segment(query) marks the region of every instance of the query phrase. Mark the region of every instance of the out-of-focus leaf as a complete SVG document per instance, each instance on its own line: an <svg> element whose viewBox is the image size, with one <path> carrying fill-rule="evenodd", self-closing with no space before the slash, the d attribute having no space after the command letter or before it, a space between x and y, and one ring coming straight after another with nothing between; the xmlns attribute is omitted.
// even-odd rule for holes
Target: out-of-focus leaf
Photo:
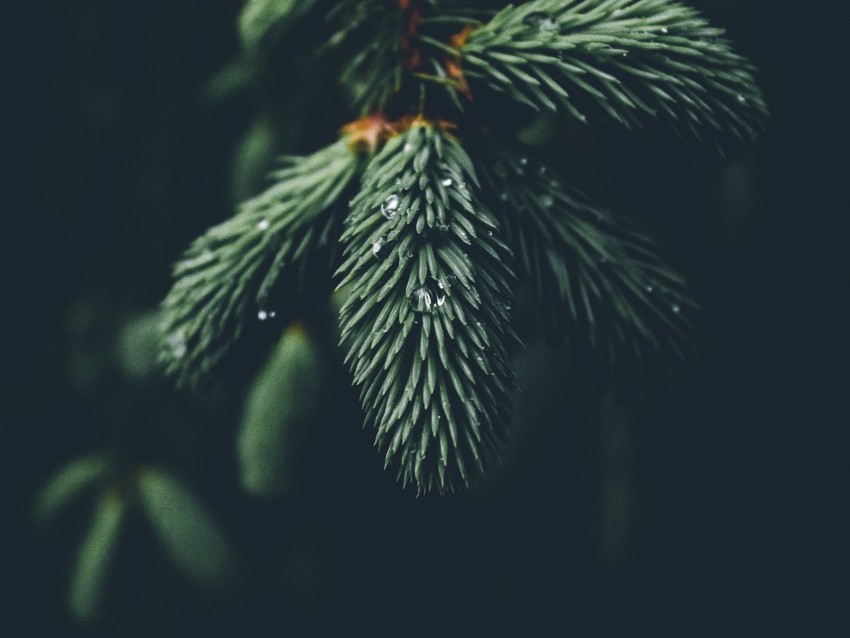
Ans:
<svg viewBox="0 0 850 638"><path fill-rule="evenodd" d="M105 476L109 468L109 460L105 455L95 454L76 459L56 474L42 490L39 495L35 507L35 514L38 522L45 522L55 515L58 510L70 502L88 488Z"/></svg>
<svg viewBox="0 0 850 638"><path fill-rule="evenodd" d="M285 332L267 364L255 381L248 396L238 437L238 450L242 485L247 492L262 496L272 496L284 489L290 477L292 455L291 444L297 430L314 416L318 394L318 358L314 343L301 324L293 324Z"/></svg>
<svg viewBox="0 0 850 638"><path fill-rule="evenodd" d="M151 376L157 371L157 358L160 335L160 329L161 317L159 311L150 311L135 317L127 322L122 329L119 338L119 357L122 368L129 377L136 379L143 379Z"/></svg>
<svg viewBox="0 0 850 638"><path fill-rule="evenodd" d="M247 53L252 55L256 53L262 42L272 31L285 28L304 14L315 4L316 0L247 0L238 20L239 33L243 48Z"/></svg>
<svg viewBox="0 0 850 638"><path fill-rule="evenodd" d="M80 548L72 578L69 602L71 612L78 620L91 620L98 613L109 569L125 509L125 502L115 494L107 493L98 503L91 526Z"/></svg>
<svg viewBox="0 0 850 638"><path fill-rule="evenodd" d="M194 581L211 588L218 588L225 585L233 571L233 555L229 544L209 514L188 490L172 477L158 470L150 469L140 474L138 486L143 506L150 521L164 548L177 567Z"/></svg>

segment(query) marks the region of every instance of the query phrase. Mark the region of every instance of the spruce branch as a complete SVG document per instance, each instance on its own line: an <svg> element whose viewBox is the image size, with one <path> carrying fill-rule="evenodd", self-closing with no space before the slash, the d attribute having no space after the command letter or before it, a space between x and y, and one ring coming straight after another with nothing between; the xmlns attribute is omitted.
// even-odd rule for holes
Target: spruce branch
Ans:
<svg viewBox="0 0 850 638"><path fill-rule="evenodd" d="M570 329L573 339L590 344L609 371L633 368L643 384L647 383L655 369L671 370L673 365L693 351L696 331L692 318L698 307L680 274L661 258L653 242L627 224L595 206L582 194L570 188L551 170L521 151L507 147L490 137L482 137L472 151L487 197L516 253L521 277L533 290L541 308L548 310L553 326Z"/></svg>
<svg viewBox="0 0 850 638"><path fill-rule="evenodd" d="M283 269L295 270L304 279L310 271L308 259L317 247L337 239L328 236L344 210L341 197L361 167L361 140L353 133L310 156L283 158L280 169L271 174L276 183L259 196L242 205L234 217L213 228L194 242L174 268L175 283L162 304L164 336L160 356L167 373L175 377L179 385L196 385L205 379L239 335L249 318L265 320L274 314L268 307L270 294Z"/></svg>
<svg viewBox="0 0 850 638"><path fill-rule="evenodd" d="M367 419L377 427L376 444L385 451L386 464L396 464L402 484L416 483L421 493L436 488L442 493L467 483L495 457L510 414L508 392L512 386L512 376L505 343L513 337L508 314L514 277L509 263L510 251L499 237L499 227L472 190L479 185L468 154L442 127L418 120L403 134L391 139L369 165L362 180L362 190L354 200L342 239L347 259L339 271L345 274L340 286L350 286L349 295L341 310L342 340Z"/></svg>
<svg viewBox="0 0 850 638"><path fill-rule="evenodd" d="M400 90L405 74L405 69L417 66L411 41L421 20L418 3L402 2L393 2L385 0L345 0L329 12L327 17L340 25L330 44L336 47L346 44L357 52L347 58L342 71L341 81L351 92L353 104L361 116L371 113L384 111L392 95Z"/></svg>
<svg viewBox="0 0 850 638"><path fill-rule="evenodd" d="M750 142L757 136L767 109L753 76L754 66L733 50L722 29L714 27L694 9L670 0L536 0L516 6L509 5L488 23L471 34L458 50L468 77L480 79L493 88L536 109L565 110L583 122L593 113L603 114L628 127L641 124L644 116L660 117L682 134L715 145L722 154L731 143Z"/></svg>

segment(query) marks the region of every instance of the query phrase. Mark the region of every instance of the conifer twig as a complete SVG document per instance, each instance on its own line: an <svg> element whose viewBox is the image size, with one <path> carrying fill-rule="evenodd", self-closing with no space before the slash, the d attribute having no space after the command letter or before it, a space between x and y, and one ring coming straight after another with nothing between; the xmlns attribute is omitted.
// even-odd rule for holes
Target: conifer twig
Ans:
<svg viewBox="0 0 850 638"><path fill-rule="evenodd" d="M440 127L419 121L403 134L391 140L366 169L360 194L354 200L343 238L347 259L340 270L345 274L340 286L350 285L349 296L341 311L342 339L367 418L377 429L377 444L386 451L386 463L396 465L403 484L415 482L421 492L435 488L443 492L470 482L496 454L511 412L507 394L512 385L512 373L507 359L506 342L512 338L508 314L514 277L509 265L510 251L499 238L499 228L473 192L478 183L470 159L458 143Z"/></svg>
<svg viewBox="0 0 850 638"><path fill-rule="evenodd" d="M695 10L672 0L534 0L517 6L509 5L484 26L473 31L459 49L467 76L479 78L490 86L535 109L564 110L584 122L590 114L602 114L627 127L639 125L646 116L661 118L681 133L715 146L722 154L731 143L751 142L760 130L767 108L753 76L754 68L745 58L734 52L722 29L713 27Z"/></svg>
<svg viewBox="0 0 850 638"><path fill-rule="evenodd" d="M683 278L660 257L654 243L621 220L593 205L586 196L566 186L556 173L522 150L504 146L491 137L481 136L473 152L490 203L504 229L506 238L515 249L521 277L535 292L539 308L547 313L551 324L567 332L572 340L588 343L598 353L607 370L621 373L629 367L634 368L642 387L650 380L650 371L657 368L670 370L673 364L693 352L696 332L692 317L698 309Z"/></svg>
<svg viewBox="0 0 850 638"><path fill-rule="evenodd" d="M275 184L262 194L242 205L234 217L213 228L194 242L174 268L175 283L162 304L164 338L160 356L167 373L174 376L179 384L196 385L205 379L241 332L246 321L269 319L276 310L269 307L269 296L283 269L301 266L317 247L328 240L327 231L341 212L340 198L359 170L360 153L347 135L334 144L310 156L284 158L280 169L273 173Z"/></svg>

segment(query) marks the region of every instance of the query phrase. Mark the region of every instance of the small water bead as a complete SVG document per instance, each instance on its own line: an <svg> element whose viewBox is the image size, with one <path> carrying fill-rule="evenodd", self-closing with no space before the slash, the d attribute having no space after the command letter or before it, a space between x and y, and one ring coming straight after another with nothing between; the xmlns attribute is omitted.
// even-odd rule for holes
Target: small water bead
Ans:
<svg viewBox="0 0 850 638"><path fill-rule="evenodd" d="M550 194L545 194L540 197L540 204L545 208L551 208L554 204L554 197Z"/></svg>
<svg viewBox="0 0 850 638"><path fill-rule="evenodd" d="M500 201L505 202L509 201L509 196L507 192L503 192L499 194L499 197Z"/></svg>
<svg viewBox="0 0 850 638"><path fill-rule="evenodd" d="M527 166L529 161L527 157L521 157L519 160L520 165L523 166Z"/></svg>
<svg viewBox="0 0 850 638"><path fill-rule="evenodd" d="M672 312L675 314L680 314L681 312L681 308L682 307L677 304L673 304L671 307Z"/></svg>
<svg viewBox="0 0 850 638"><path fill-rule="evenodd" d="M257 316L260 321L265 321L269 319L272 319L276 317L276 312L274 311L260 310Z"/></svg>
<svg viewBox="0 0 850 638"><path fill-rule="evenodd" d="M668 28L664 27L661 28L661 33L663 34L667 34L668 32Z"/></svg>
<svg viewBox="0 0 850 638"><path fill-rule="evenodd" d="M546 12L531 12L523 19L523 23L527 26L535 28L542 32L551 32L557 30L557 24Z"/></svg>
<svg viewBox="0 0 850 638"><path fill-rule="evenodd" d="M422 313L430 313L445 303L446 296L444 283L438 279L431 278L426 284L413 291L409 299L411 307L415 312Z"/></svg>
<svg viewBox="0 0 850 638"><path fill-rule="evenodd" d="M390 220L394 219L397 215L400 203L399 197L393 193L381 206L381 211L384 217Z"/></svg>
<svg viewBox="0 0 850 638"><path fill-rule="evenodd" d="M645 287L645 291L649 294L650 294L654 293L655 289L656 288L652 285L648 285L646 286Z"/></svg>
<svg viewBox="0 0 850 638"><path fill-rule="evenodd" d="M266 219L264 219L257 223L256 228L262 231L263 231L269 228L269 221Z"/></svg>
<svg viewBox="0 0 850 638"><path fill-rule="evenodd" d="M381 259L386 255L382 254L382 250L387 242L383 236L375 241L372 245L371 250L374 257Z"/></svg>
<svg viewBox="0 0 850 638"><path fill-rule="evenodd" d="M408 153L412 152L413 150L413 145L409 142L405 144L403 148L403 152Z"/></svg>
<svg viewBox="0 0 850 638"><path fill-rule="evenodd" d="M442 185L445 187L449 187L453 184L453 180L450 178L446 178L442 180Z"/></svg>
<svg viewBox="0 0 850 638"><path fill-rule="evenodd" d="M476 360L480 369L490 376L494 375L486 358L481 354L476 354L475 357Z"/></svg>
<svg viewBox="0 0 850 638"><path fill-rule="evenodd" d="M738 94L737 97L738 102L742 104L745 104L747 101L745 96L741 94Z"/></svg>

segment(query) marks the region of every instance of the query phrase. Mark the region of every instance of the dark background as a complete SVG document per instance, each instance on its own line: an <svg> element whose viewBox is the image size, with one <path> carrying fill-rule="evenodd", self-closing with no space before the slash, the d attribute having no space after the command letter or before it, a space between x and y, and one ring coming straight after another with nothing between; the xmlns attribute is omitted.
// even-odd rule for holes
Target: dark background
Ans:
<svg viewBox="0 0 850 638"><path fill-rule="evenodd" d="M122 324L155 306L169 288L169 266L191 239L232 211L234 152L262 105L277 128L280 151L302 151L324 145L348 116L321 88L335 79L281 70L283 90L267 79L240 92L210 89L210 80L239 52L234 24L241 2L43 1L7 11L4 103L9 103L5 219L7 363L4 483L6 585L0 620L8 636L358 635L392 635L845 636L850 629L846 518L850 447L848 411L847 231L846 36L830 3L696 1L755 63L772 113L763 139L730 167L650 132L633 135L600 126L587 131L553 129L545 149L578 184L609 206L644 220L689 278L704 309L702 359L645 402L617 407L565 352L546 347L531 333L517 363L523 388L516 449L479 491L461 496L420 498L397 487L358 421L355 397L334 367L323 418L306 442L296 486L277 502L255 502L240 494L231 444L244 378L210 399L176 394L165 382L127 380L109 357ZM121 540L101 619L89 626L72 623L65 610L69 572L91 510L82 505L45 532L33 525L31 507L38 489L63 463L117 440L133 442L140 461L175 469L221 523L245 563L241 582L224 597L207 596L172 571L137 512ZM316 106L305 120L286 123L298 103L315 99Z"/></svg>

